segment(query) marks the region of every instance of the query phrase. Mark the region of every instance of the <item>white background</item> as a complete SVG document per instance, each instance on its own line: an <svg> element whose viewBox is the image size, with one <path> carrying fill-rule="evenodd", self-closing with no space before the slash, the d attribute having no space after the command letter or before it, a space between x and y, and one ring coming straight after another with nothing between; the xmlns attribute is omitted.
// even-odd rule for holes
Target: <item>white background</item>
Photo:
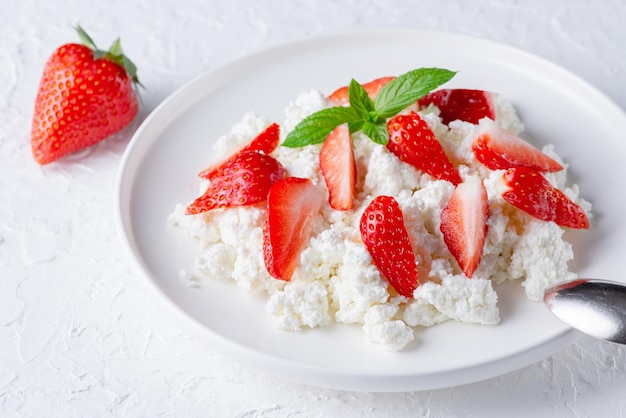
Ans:
<svg viewBox="0 0 626 418"><path fill-rule="evenodd" d="M583 338L562 352L524 369L494 379L458 387L424 392L382 394L346 392L300 385L258 372L215 353L183 332L139 288L132 286L134 275L121 249L115 229L113 205L115 176L125 148L138 124L169 94L198 75L248 53L289 41L359 29L400 28L443 30L495 40L546 58L578 74L626 109L626 5L622 0L570 1L411 1L407 0L325 1L230 0L226 1L127 1L88 2L80 0L31 1L3 0L0 18L0 416L57 417L111 416L350 417L461 416L626 417L626 348ZM78 40L72 27L78 23L87 29L99 46L106 47L119 35L124 49L139 67L139 76L144 86L141 114L129 128L90 149L43 168L35 164L30 152L30 128L32 110L41 71L50 53L62 43Z"/></svg>

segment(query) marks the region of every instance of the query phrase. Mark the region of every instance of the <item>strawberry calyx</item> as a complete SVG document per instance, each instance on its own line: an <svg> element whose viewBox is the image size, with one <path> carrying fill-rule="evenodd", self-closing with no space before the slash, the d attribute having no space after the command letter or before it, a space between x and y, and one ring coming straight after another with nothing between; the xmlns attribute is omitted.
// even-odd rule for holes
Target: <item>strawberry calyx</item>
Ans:
<svg viewBox="0 0 626 418"><path fill-rule="evenodd" d="M115 63L123 68L128 76L132 81L134 87L139 86L143 87L138 78L136 65L124 54L121 46L121 42L119 37L116 39L108 50L103 50L98 48L93 40L81 26L77 24L76 29L79 37L84 45L91 49L93 54L94 60L105 59Z"/></svg>

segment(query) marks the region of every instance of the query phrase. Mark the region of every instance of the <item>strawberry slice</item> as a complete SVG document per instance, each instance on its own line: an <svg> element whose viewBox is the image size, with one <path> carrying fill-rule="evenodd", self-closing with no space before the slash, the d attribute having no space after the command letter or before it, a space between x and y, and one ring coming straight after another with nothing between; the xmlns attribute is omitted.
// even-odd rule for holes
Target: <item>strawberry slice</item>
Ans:
<svg viewBox="0 0 626 418"><path fill-rule="evenodd" d="M204 194L187 207L186 214L192 215L218 208L249 205L264 202L271 187L274 183L284 177L286 171L280 163L269 155L249 151L238 154L219 170L212 180Z"/></svg>
<svg viewBox="0 0 626 418"><path fill-rule="evenodd" d="M272 123L260 133L227 157L201 171L198 175L203 178L211 179L218 175L219 170L230 163L239 153L251 151L269 154L273 152L278 145L280 137L280 126L276 123Z"/></svg>
<svg viewBox="0 0 626 418"><path fill-rule="evenodd" d="M396 77L381 77L364 84L362 85L366 91L371 99L374 99L380 90L390 81ZM349 103L348 86L343 86L332 93L326 98L332 104L336 106L341 106L345 105Z"/></svg>
<svg viewBox="0 0 626 418"><path fill-rule="evenodd" d="M356 165L350 132L347 124L342 124L333 130L325 140L319 153L320 168L329 192L329 203L332 208L338 210L347 210L353 208L357 173L356 169Z"/></svg>
<svg viewBox="0 0 626 418"><path fill-rule="evenodd" d="M456 187L447 205L441 213L440 217L441 221L440 229L443 235L444 242L466 276L471 278L481 260L485 240L487 233L487 223L489 211L487 193L482 181L478 176L473 176Z"/></svg>
<svg viewBox="0 0 626 418"><path fill-rule="evenodd" d="M563 166L529 143L496 124L492 119L482 119L479 123L475 138L473 139L472 147L474 154L479 161L487 167L493 170L500 169L506 169L518 166L523 166L531 168L538 171L547 172L561 171Z"/></svg>
<svg viewBox="0 0 626 418"><path fill-rule="evenodd" d="M288 177L275 183L270 190L267 199L267 215L264 227L264 238L263 245L265 266L270 275L281 280L289 281L298 265L300 255L311 235L313 221L325 199L324 190L314 185L309 179L293 177Z"/></svg>
<svg viewBox="0 0 626 418"><path fill-rule="evenodd" d="M572 228L583 229L589 228L589 222L585 212L581 207L573 202L561 191L550 184L548 180L539 173L527 167L516 167L507 170L502 176L501 194L506 201L536 218L546 221L553 221L558 225Z"/></svg>
<svg viewBox="0 0 626 418"><path fill-rule="evenodd" d="M488 91L467 89L442 89L431 92L418 101L419 108L423 108L433 104L439 108L442 122L448 125L451 121L460 120L476 124L481 119L485 117L490 118L495 120L495 94Z"/></svg>
<svg viewBox="0 0 626 418"><path fill-rule="evenodd" d="M361 237L372 258L374 263L384 277L398 293L408 298L413 297L413 291L419 286L417 265L414 253L410 243L402 212L396 200L390 196L377 196L365 209L360 220L360 229Z"/></svg>
<svg viewBox="0 0 626 418"><path fill-rule="evenodd" d="M405 115L397 115L388 122L387 127L389 135L388 149L403 161L429 174L437 179L447 180L456 185L461 182L461 178L453 165L446 155L441 145L428 125L417 113L413 112Z"/></svg>

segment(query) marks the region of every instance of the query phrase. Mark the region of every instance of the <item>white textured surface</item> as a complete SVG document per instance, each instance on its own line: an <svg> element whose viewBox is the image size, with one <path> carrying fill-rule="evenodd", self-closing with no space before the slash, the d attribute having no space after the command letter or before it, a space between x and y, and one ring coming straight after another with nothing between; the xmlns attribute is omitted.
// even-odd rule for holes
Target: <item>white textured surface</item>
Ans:
<svg viewBox="0 0 626 418"><path fill-rule="evenodd" d="M393 27L446 30L496 40L545 57L581 76L626 109L626 7L621 0L593 1L475 1L451 0L438 2L381 0L355 1L194 1L190 0L85 2L77 0L7 0L0 21L0 416L232 416L236 417L343 416L626 416L626 348L584 338L559 354L517 372L470 385L427 392L388 394L354 393L303 386L262 374L215 354L207 347L187 336L138 289L116 238L112 205L114 179L124 148L141 120L172 91L205 70L214 68L246 53L291 40L355 29ZM145 87L141 116L130 128L89 150L42 169L30 155L29 132L34 97L45 60L56 46L76 39L72 25L83 24L100 46L107 47L119 33L125 49L139 67L139 75Z"/></svg>

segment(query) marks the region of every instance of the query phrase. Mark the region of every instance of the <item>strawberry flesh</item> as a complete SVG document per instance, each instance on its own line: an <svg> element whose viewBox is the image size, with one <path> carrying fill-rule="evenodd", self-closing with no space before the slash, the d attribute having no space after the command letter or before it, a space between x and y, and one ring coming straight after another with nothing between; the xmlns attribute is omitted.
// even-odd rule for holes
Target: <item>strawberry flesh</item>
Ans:
<svg viewBox="0 0 626 418"><path fill-rule="evenodd" d="M386 126L390 137L386 147L401 160L430 175L437 179L450 181L454 186L460 183L461 179L457 171L445 153L441 145L428 125L417 113L413 112L405 115L397 115L390 120Z"/></svg>
<svg viewBox="0 0 626 418"><path fill-rule="evenodd" d="M257 204L265 201L271 186L277 181L284 177L286 171L282 165L272 157L268 155L248 151L239 154L217 172L211 181L205 193L188 206L186 212L189 216L214 209Z"/></svg>
<svg viewBox="0 0 626 418"><path fill-rule="evenodd" d="M362 239L375 264L383 276L398 293L408 298L413 298L413 291L419 286L417 265L415 257L404 222L404 217L397 201L392 196L377 196L365 209L360 220L360 231Z"/></svg>
<svg viewBox="0 0 626 418"><path fill-rule="evenodd" d="M440 229L443 235L444 241L450 252L456 260L467 278L471 278L479 264L482 256L484 244L488 229L487 224L489 212L487 192L480 177L473 176L456 187L447 205L441 213L441 220Z"/></svg>
<svg viewBox="0 0 626 418"><path fill-rule="evenodd" d="M485 117L495 120L495 94L488 91L468 89L442 89L429 93L418 101L419 108L424 108L433 103L440 111L440 116L444 124L448 124L455 120L459 120L469 122L475 124L481 119Z"/></svg>
<svg viewBox="0 0 626 418"><path fill-rule="evenodd" d="M272 277L282 280L289 281L298 265L300 254L306 245L312 233L312 224L324 201L325 195L324 190L316 186L308 179L293 177L288 177L278 181L271 187L267 199L267 215L264 227L264 237L263 246L265 267Z"/></svg>
<svg viewBox="0 0 626 418"><path fill-rule="evenodd" d="M553 186L542 174L527 167L516 167L506 170L502 178L503 184L501 194L505 200L516 207L540 220L552 221L561 226L579 229L589 229L589 222L585 211L578 205L572 201L561 191Z"/></svg>
<svg viewBox="0 0 626 418"><path fill-rule="evenodd" d="M380 90L389 82L396 77L381 77L364 84L362 85L366 91L371 99L374 99ZM332 104L336 106L341 106L349 104L348 86L344 86L331 93L326 99Z"/></svg>
<svg viewBox="0 0 626 418"><path fill-rule="evenodd" d="M504 169L521 166L544 172L553 172L562 170L563 166L529 143L496 124L493 120L487 119L483 119L479 123L475 138L472 144L472 149L475 156L479 161L487 167L493 170Z"/></svg>
<svg viewBox="0 0 626 418"><path fill-rule="evenodd" d="M347 124L342 124L333 130L325 140L319 153L320 168L329 192L329 203L332 208L338 210L345 210L352 209L354 202L354 198L357 175L355 158L349 129Z"/></svg>

